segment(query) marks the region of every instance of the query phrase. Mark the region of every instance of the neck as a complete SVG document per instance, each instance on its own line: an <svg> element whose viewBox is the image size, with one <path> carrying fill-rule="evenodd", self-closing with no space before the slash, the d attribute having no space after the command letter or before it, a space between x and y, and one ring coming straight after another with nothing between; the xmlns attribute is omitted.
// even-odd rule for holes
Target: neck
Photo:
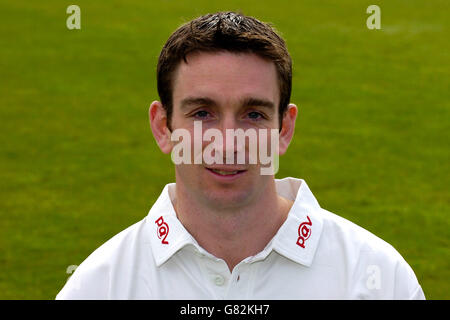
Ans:
<svg viewBox="0 0 450 320"><path fill-rule="evenodd" d="M262 251L279 229L286 219L293 202L277 195L275 187L275 181L271 181L261 193L260 197L242 206L237 206L227 209L220 209L216 207L209 207L189 196L184 188L177 184L176 193L176 201L174 205L178 218L187 230L205 250L226 262L231 272L240 261Z"/></svg>

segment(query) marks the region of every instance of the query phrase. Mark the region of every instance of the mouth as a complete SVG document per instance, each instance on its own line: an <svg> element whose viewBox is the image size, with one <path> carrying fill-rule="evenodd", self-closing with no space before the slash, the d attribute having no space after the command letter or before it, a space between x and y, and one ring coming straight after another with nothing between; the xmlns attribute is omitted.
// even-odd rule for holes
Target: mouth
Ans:
<svg viewBox="0 0 450 320"><path fill-rule="evenodd" d="M232 178L237 177L243 174L247 170L240 170L229 168L231 169L225 168L219 168L221 169L215 168L206 168L207 170L216 176L221 177L228 178Z"/></svg>

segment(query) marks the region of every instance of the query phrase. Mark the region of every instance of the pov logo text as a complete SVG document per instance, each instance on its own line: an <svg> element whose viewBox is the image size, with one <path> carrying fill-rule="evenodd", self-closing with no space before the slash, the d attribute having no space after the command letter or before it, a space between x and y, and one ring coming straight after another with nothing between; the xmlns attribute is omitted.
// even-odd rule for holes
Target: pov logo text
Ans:
<svg viewBox="0 0 450 320"><path fill-rule="evenodd" d="M168 241L166 241L167 236L169 232L169 228L168 224L164 221L163 217L161 215L155 222L158 228L157 231L157 235L159 239L161 239L162 244L168 244Z"/></svg>
<svg viewBox="0 0 450 320"><path fill-rule="evenodd" d="M305 244L306 240L310 237L312 231L311 230L312 223L308 215L307 217L308 221L300 224L298 230L298 238L296 244L301 247L304 248L305 248Z"/></svg>

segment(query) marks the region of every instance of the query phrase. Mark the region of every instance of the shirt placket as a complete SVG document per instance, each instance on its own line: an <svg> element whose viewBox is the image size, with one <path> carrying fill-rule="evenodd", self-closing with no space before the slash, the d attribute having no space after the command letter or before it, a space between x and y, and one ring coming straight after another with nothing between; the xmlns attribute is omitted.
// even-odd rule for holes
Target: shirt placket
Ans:
<svg viewBox="0 0 450 320"><path fill-rule="evenodd" d="M209 255L208 254L198 253L198 257L206 285L210 288L214 295L213 299L225 299L228 285L229 285L231 274L225 261Z"/></svg>

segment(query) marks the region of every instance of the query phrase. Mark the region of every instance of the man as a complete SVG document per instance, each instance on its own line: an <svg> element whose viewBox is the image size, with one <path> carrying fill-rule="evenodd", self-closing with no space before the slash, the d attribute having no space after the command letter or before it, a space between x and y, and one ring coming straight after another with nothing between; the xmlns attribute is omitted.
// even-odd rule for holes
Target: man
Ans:
<svg viewBox="0 0 450 320"><path fill-rule="evenodd" d="M365 230L340 217L322 209L303 180L291 178L275 179L273 174L263 174L260 154L251 154L252 143L257 143L259 151L264 148L262 134L247 144L235 144L235 139L227 135L227 131L266 132L266 137L276 137L276 148L270 142L267 147L281 155L285 153L293 136L298 107L289 103L291 88L291 60L284 42L270 26L253 18L231 12L221 12L200 17L180 27L169 38L159 57L157 75L160 100L151 104L149 114L151 129L160 149L174 158L174 148L185 142L192 150L182 149L186 160L175 165L176 182L166 186L146 218L115 236L90 255L78 268L57 297L61 299L425 299L424 294L411 268L393 247ZM210 145L197 131L199 122L202 129L215 130L214 149L209 153L216 161L206 161L204 157ZM236 161L239 151L244 153L246 161ZM181 131L189 134L180 139L174 138Z"/></svg>

